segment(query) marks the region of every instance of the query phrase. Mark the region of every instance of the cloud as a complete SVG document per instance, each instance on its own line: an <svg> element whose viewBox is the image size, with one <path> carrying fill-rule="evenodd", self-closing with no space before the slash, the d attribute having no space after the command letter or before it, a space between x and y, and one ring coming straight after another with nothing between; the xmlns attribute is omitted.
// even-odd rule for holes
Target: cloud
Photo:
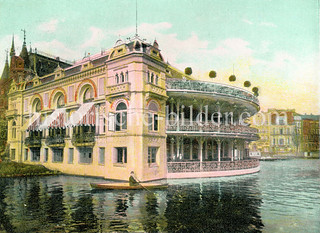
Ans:
<svg viewBox="0 0 320 233"><path fill-rule="evenodd" d="M89 29L91 33L91 37L80 46L82 48L96 47L100 47L101 45L101 41L105 38L105 34L103 30L99 28L95 27L90 27Z"/></svg>
<svg viewBox="0 0 320 233"><path fill-rule="evenodd" d="M253 23L253 22L246 19L242 19L243 22L247 24L252 25Z"/></svg>
<svg viewBox="0 0 320 233"><path fill-rule="evenodd" d="M38 27L39 30L47 33L51 33L55 32L57 28L57 23L58 25L59 21L58 19L54 19L50 20L51 21L41 23Z"/></svg>
<svg viewBox="0 0 320 233"><path fill-rule="evenodd" d="M81 57L81 51L80 51L77 49L73 49L63 43L62 42L55 39L51 41L42 41L34 43L34 47L43 52L51 54L55 56L59 56L60 58L72 60L76 59Z"/></svg>
<svg viewBox="0 0 320 233"><path fill-rule="evenodd" d="M261 22L260 25L261 26L271 27L275 28L278 27L274 24L270 22Z"/></svg>

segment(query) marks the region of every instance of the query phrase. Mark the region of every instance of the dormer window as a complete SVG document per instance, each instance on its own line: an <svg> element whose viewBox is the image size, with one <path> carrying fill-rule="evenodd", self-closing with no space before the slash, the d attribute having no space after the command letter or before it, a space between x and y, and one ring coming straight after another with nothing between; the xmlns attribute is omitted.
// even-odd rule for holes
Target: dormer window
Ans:
<svg viewBox="0 0 320 233"><path fill-rule="evenodd" d="M120 53L124 50L122 49L120 49L116 52Z"/></svg>

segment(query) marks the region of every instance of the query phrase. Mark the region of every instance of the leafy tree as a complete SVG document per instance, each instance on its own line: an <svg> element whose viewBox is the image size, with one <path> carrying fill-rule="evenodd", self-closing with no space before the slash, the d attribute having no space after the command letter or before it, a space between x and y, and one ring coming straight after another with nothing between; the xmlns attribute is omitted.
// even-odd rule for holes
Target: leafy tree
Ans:
<svg viewBox="0 0 320 233"><path fill-rule="evenodd" d="M185 74L190 75L192 74L192 68L190 67L186 67L185 70Z"/></svg>
<svg viewBox="0 0 320 233"><path fill-rule="evenodd" d="M216 76L216 71L213 70L209 72L209 77L211 78L215 78Z"/></svg>

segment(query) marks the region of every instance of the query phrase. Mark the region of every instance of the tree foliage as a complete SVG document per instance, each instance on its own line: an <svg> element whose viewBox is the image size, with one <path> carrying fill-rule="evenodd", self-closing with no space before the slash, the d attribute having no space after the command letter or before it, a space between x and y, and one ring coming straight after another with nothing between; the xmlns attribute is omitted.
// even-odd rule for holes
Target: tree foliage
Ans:
<svg viewBox="0 0 320 233"><path fill-rule="evenodd" d="M192 74L192 68L190 67L186 67L185 70L185 74L190 75Z"/></svg>
<svg viewBox="0 0 320 233"><path fill-rule="evenodd" d="M216 71L213 70L209 72L209 77L211 78L215 78L216 76Z"/></svg>

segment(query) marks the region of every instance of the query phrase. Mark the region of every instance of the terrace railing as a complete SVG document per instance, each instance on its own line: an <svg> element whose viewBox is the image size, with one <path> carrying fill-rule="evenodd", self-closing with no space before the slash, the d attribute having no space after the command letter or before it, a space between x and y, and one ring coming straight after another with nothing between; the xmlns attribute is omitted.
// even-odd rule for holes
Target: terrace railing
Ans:
<svg viewBox="0 0 320 233"><path fill-rule="evenodd" d="M63 145L65 144L65 140L63 135L57 135L53 136L50 136L46 138L46 143L48 146L59 145Z"/></svg>
<svg viewBox="0 0 320 233"><path fill-rule="evenodd" d="M166 126L166 130L169 131L182 131L203 132L210 132L225 133L229 133L250 134L258 134L258 129L247 126L241 125L230 125L232 124L227 125L223 124L219 125L213 123L209 121L207 122L199 122L195 121L191 122L187 120L183 121L185 122L179 121L180 122L172 121L168 121Z"/></svg>
<svg viewBox="0 0 320 233"><path fill-rule="evenodd" d="M187 91L200 92L214 94L224 95L242 99L250 101L258 105L259 105L259 101L257 97L254 96L254 94L246 90L236 87L226 85L217 83L200 81L194 80L187 80L168 78L166 81L167 91L172 91L176 90L181 91Z"/></svg>
<svg viewBox="0 0 320 233"><path fill-rule="evenodd" d="M78 134L73 134L72 139L72 144L75 146L93 146L95 141L95 133L93 132L86 132L88 133Z"/></svg>
<svg viewBox="0 0 320 233"><path fill-rule="evenodd" d="M25 140L25 145L28 147L40 147L41 145L41 137L37 137L31 136L33 137L28 136L30 137L26 137Z"/></svg>
<svg viewBox="0 0 320 233"><path fill-rule="evenodd" d="M257 159L245 159L247 160L229 161L209 161L201 162L197 161L185 162L169 162L167 163L167 167L168 173L176 173L197 172L205 172L218 171L239 170L246 169L255 168L259 166L259 160Z"/></svg>

